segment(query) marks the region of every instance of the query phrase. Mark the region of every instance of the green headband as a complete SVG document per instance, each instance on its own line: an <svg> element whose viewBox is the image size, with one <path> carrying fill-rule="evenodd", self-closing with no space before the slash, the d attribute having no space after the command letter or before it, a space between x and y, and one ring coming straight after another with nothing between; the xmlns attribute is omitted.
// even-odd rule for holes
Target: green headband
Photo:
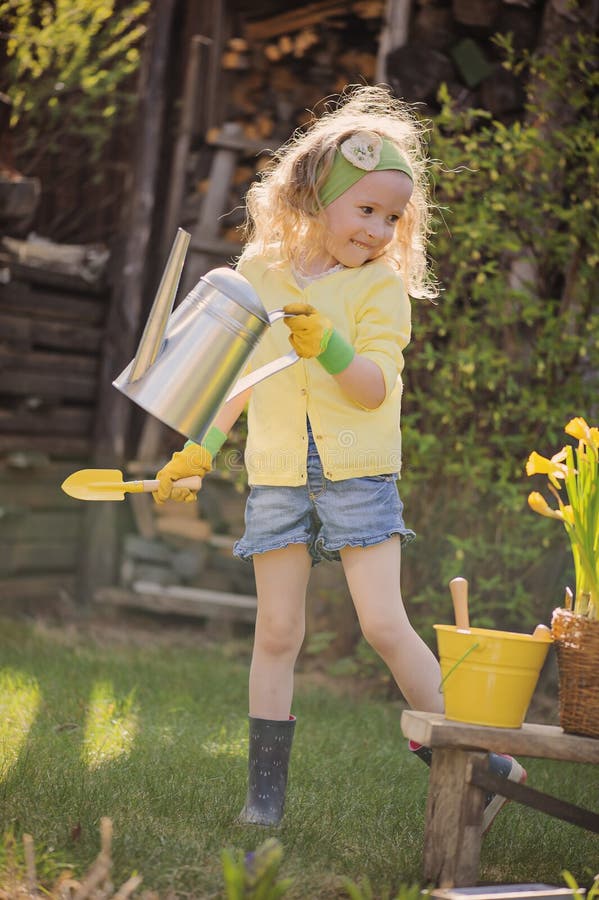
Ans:
<svg viewBox="0 0 599 900"><path fill-rule="evenodd" d="M341 144L336 153L330 173L319 193L319 198L322 206L326 207L371 171L393 170L402 172L414 181L412 170L393 142L373 132L362 131L355 133Z"/></svg>

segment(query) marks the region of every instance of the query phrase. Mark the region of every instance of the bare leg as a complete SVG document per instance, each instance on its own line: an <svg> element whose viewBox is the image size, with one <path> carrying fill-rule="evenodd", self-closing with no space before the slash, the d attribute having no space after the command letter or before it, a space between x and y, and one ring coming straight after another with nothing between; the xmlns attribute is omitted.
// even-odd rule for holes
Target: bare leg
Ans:
<svg viewBox="0 0 599 900"><path fill-rule="evenodd" d="M364 636L387 664L410 706L422 711L443 712L443 700L439 688L441 678L439 665L433 653L411 626L402 601L400 586L401 543L397 535L389 540L371 547L346 547L341 550L341 557L348 584Z"/></svg>
<svg viewBox="0 0 599 900"><path fill-rule="evenodd" d="M290 713L293 691L293 670L305 635L305 596L311 568L311 558L306 546L302 544L292 544L285 548L254 555L253 560L256 579L258 602L254 644L249 684L250 716L273 720L287 720Z"/></svg>

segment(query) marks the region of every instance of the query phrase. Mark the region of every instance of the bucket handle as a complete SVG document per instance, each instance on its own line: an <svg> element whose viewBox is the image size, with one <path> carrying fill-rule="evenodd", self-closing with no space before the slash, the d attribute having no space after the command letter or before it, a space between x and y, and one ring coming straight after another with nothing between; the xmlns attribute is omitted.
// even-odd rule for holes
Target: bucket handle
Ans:
<svg viewBox="0 0 599 900"><path fill-rule="evenodd" d="M442 690L444 684L450 676L456 669L469 655L473 651L481 646L479 642L475 642L454 664L442 679L439 686L438 691L440 693L444 692Z"/></svg>

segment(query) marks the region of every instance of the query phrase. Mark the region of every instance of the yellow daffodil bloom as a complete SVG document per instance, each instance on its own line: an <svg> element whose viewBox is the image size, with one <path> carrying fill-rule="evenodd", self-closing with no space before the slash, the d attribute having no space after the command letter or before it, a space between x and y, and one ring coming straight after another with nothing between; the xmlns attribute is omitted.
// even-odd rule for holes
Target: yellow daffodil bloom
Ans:
<svg viewBox="0 0 599 900"><path fill-rule="evenodd" d="M554 458L550 459L544 457L535 451L533 451L528 458L526 465L526 472L529 476L537 474L546 474L551 482L556 488L559 487L557 479L564 479L568 473L568 467ZM560 456L560 453L555 456Z"/></svg>
<svg viewBox="0 0 599 900"><path fill-rule="evenodd" d="M528 498L529 507L538 514L561 521L569 538L573 557L576 585L574 610L577 614L599 619L599 427L589 425L583 417L574 417L565 426L566 434L578 441L578 446L568 444L549 459L536 452L531 453L526 464L526 475L546 475L550 481L547 486L557 503L557 508L551 507L539 492L532 492Z"/></svg>
<svg viewBox="0 0 599 900"><path fill-rule="evenodd" d="M583 417L575 417L568 422L564 429L565 433L587 444L591 442L591 430Z"/></svg>
<svg viewBox="0 0 599 900"><path fill-rule="evenodd" d="M532 510L543 516L560 519L561 521L564 518L561 512L549 506L549 505L543 496L538 492L531 492L528 497L528 503Z"/></svg>

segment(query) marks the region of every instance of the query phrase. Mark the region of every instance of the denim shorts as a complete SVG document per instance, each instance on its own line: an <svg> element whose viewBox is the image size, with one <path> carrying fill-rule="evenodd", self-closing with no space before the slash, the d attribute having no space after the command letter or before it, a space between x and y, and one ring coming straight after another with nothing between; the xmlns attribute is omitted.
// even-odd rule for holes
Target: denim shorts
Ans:
<svg viewBox="0 0 599 900"><path fill-rule="evenodd" d="M242 559L250 560L254 554L280 549L295 543L306 544L312 557L313 564L323 559L340 560L339 550L344 547L367 547L386 541L393 535L399 534L403 544L415 539L415 533L406 527L403 520L403 505L397 489L397 474L387 474L352 478L339 481L331 481L324 476L320 459L310 428L308 430L307 484L299 486L251 486L245 513L245 534L234 545L233 554Z"/></svg>

